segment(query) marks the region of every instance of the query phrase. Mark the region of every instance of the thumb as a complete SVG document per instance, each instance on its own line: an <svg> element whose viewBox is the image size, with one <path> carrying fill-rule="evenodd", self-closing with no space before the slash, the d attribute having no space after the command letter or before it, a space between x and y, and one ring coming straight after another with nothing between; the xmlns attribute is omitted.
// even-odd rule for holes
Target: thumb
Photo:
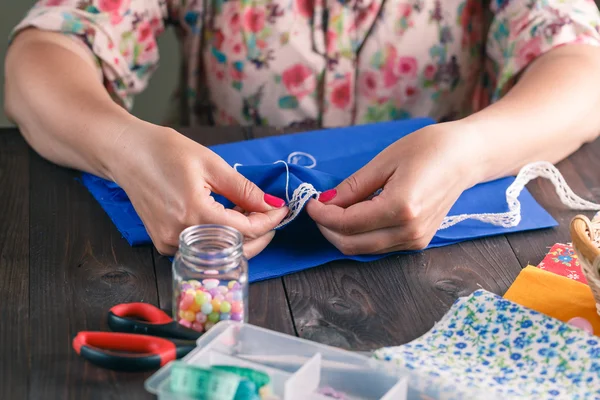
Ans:
<svg viewBox="0 0 600 400"><path fill-rule="evenodd" d="M320 198L328 204L331 204L346 208L354 204L365 200L375 192L384 186L389 176L387 169L382 167L376 158L372 161L340 183L336 188L331 191L323 192ZM332 201L326 201L329 196Z"/></svg>
<svg viewBox="0 0 600 400"><path fill-rule="evenodd" d="M264 212L283 207L285 204L285 200L264 193L261 189L230 166L224 160L217 160L210 169L208 183L212 187L213 191L223 196L241 208L248 212Z"/></svg>

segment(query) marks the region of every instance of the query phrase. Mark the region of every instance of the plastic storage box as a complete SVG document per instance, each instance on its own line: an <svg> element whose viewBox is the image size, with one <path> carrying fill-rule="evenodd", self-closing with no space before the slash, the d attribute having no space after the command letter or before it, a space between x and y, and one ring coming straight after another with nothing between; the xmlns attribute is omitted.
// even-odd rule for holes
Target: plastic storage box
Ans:
<svg viewBox="0 0 600 400"><path fill-rule="evenodd" d="M271 379L270 387L273 399L290 400L331 400L332 398L318 393L319 388L329 387L345 395L344 399L391 400L445 398L483 398L474 393L442 393L441 397L424 395L418 390L409 390L409 380L415 381L415 374L402 370L390 363L382 362L360 354L343 350L246 324L228 321L222 321L198 339L196 348L180 361L202 367L209 367L213 365L225 365L247 367L267 373ZM146 381L145 386L148 391L157 395L159 400L192 400L192 398L170 391L170 363L159 370ZM428 381L427 386L431 388L432 383Z"/></svg>

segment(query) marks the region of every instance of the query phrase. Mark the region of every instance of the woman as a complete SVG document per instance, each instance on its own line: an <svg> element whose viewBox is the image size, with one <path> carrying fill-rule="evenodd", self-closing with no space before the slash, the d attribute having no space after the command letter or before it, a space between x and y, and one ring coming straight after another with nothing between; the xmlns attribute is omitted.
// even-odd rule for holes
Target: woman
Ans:
<svg viewBox="0 0 600 400"><path fill-rule="evenodd" d="M524 164L536 160L559 161L600 133L600 14L592 0L496 0L489 2L470 0L40 0L16 29L6 62L6 110L31 146L42 156L58 164L83 170L117 182L128 194L160 253L169 254L175 252L179 231L192 224L217 223L233 226L245 234L247 255L254 256L271 241L274 228L287 212L284 201L264 193L236 172L210 150L183 137L173 129L146 123L127 113L133 96L143 90L159 60L156 38L168 24L176 27L183 45L182 83L173 102L181 125L214 124L336 126L428 115L444 122L423 129L396 142L347 180L309 203L307 210L326 238L346 254L373 253L425 247L461 192L477 183L514 173ZM211 191L224 195L246 212L225 209L210 197ZM378 197L367 199L379 187L384 189Z"/></svg>

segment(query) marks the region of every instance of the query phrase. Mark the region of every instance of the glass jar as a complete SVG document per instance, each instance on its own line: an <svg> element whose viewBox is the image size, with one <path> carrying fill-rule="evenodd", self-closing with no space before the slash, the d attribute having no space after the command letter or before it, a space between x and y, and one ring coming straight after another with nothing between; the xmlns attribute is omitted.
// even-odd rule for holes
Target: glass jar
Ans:
<svg viewBox="0 0 600 400"><path fill-rule="evenodd" d="M173 261L172 269L173 275L173 316L176 321L199 332L207 331L219 321L228 320L247 322L248 310L248 263L243 253L243 235L233 228L219 225L200 225L187 228L180 234L178 251Z"/></svg>

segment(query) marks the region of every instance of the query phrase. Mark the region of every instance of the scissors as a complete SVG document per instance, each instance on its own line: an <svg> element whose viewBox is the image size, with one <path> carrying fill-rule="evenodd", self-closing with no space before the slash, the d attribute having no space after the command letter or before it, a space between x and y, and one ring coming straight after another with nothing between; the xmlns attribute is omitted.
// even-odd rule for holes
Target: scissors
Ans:
<svg viewBox="0 0 600 400"><path fill-rule="evenodd" d="M195 348L195 341L202 334L190 328L180 325L159 308L147 303L127 303L117 305L111 308L108 313L108 325L113 332L87 331L79 332L73 340L72 345L77 354L96 365L105 368L122 371L144 371L158 369L173 360L178 359L186 355Z"/></svg>

